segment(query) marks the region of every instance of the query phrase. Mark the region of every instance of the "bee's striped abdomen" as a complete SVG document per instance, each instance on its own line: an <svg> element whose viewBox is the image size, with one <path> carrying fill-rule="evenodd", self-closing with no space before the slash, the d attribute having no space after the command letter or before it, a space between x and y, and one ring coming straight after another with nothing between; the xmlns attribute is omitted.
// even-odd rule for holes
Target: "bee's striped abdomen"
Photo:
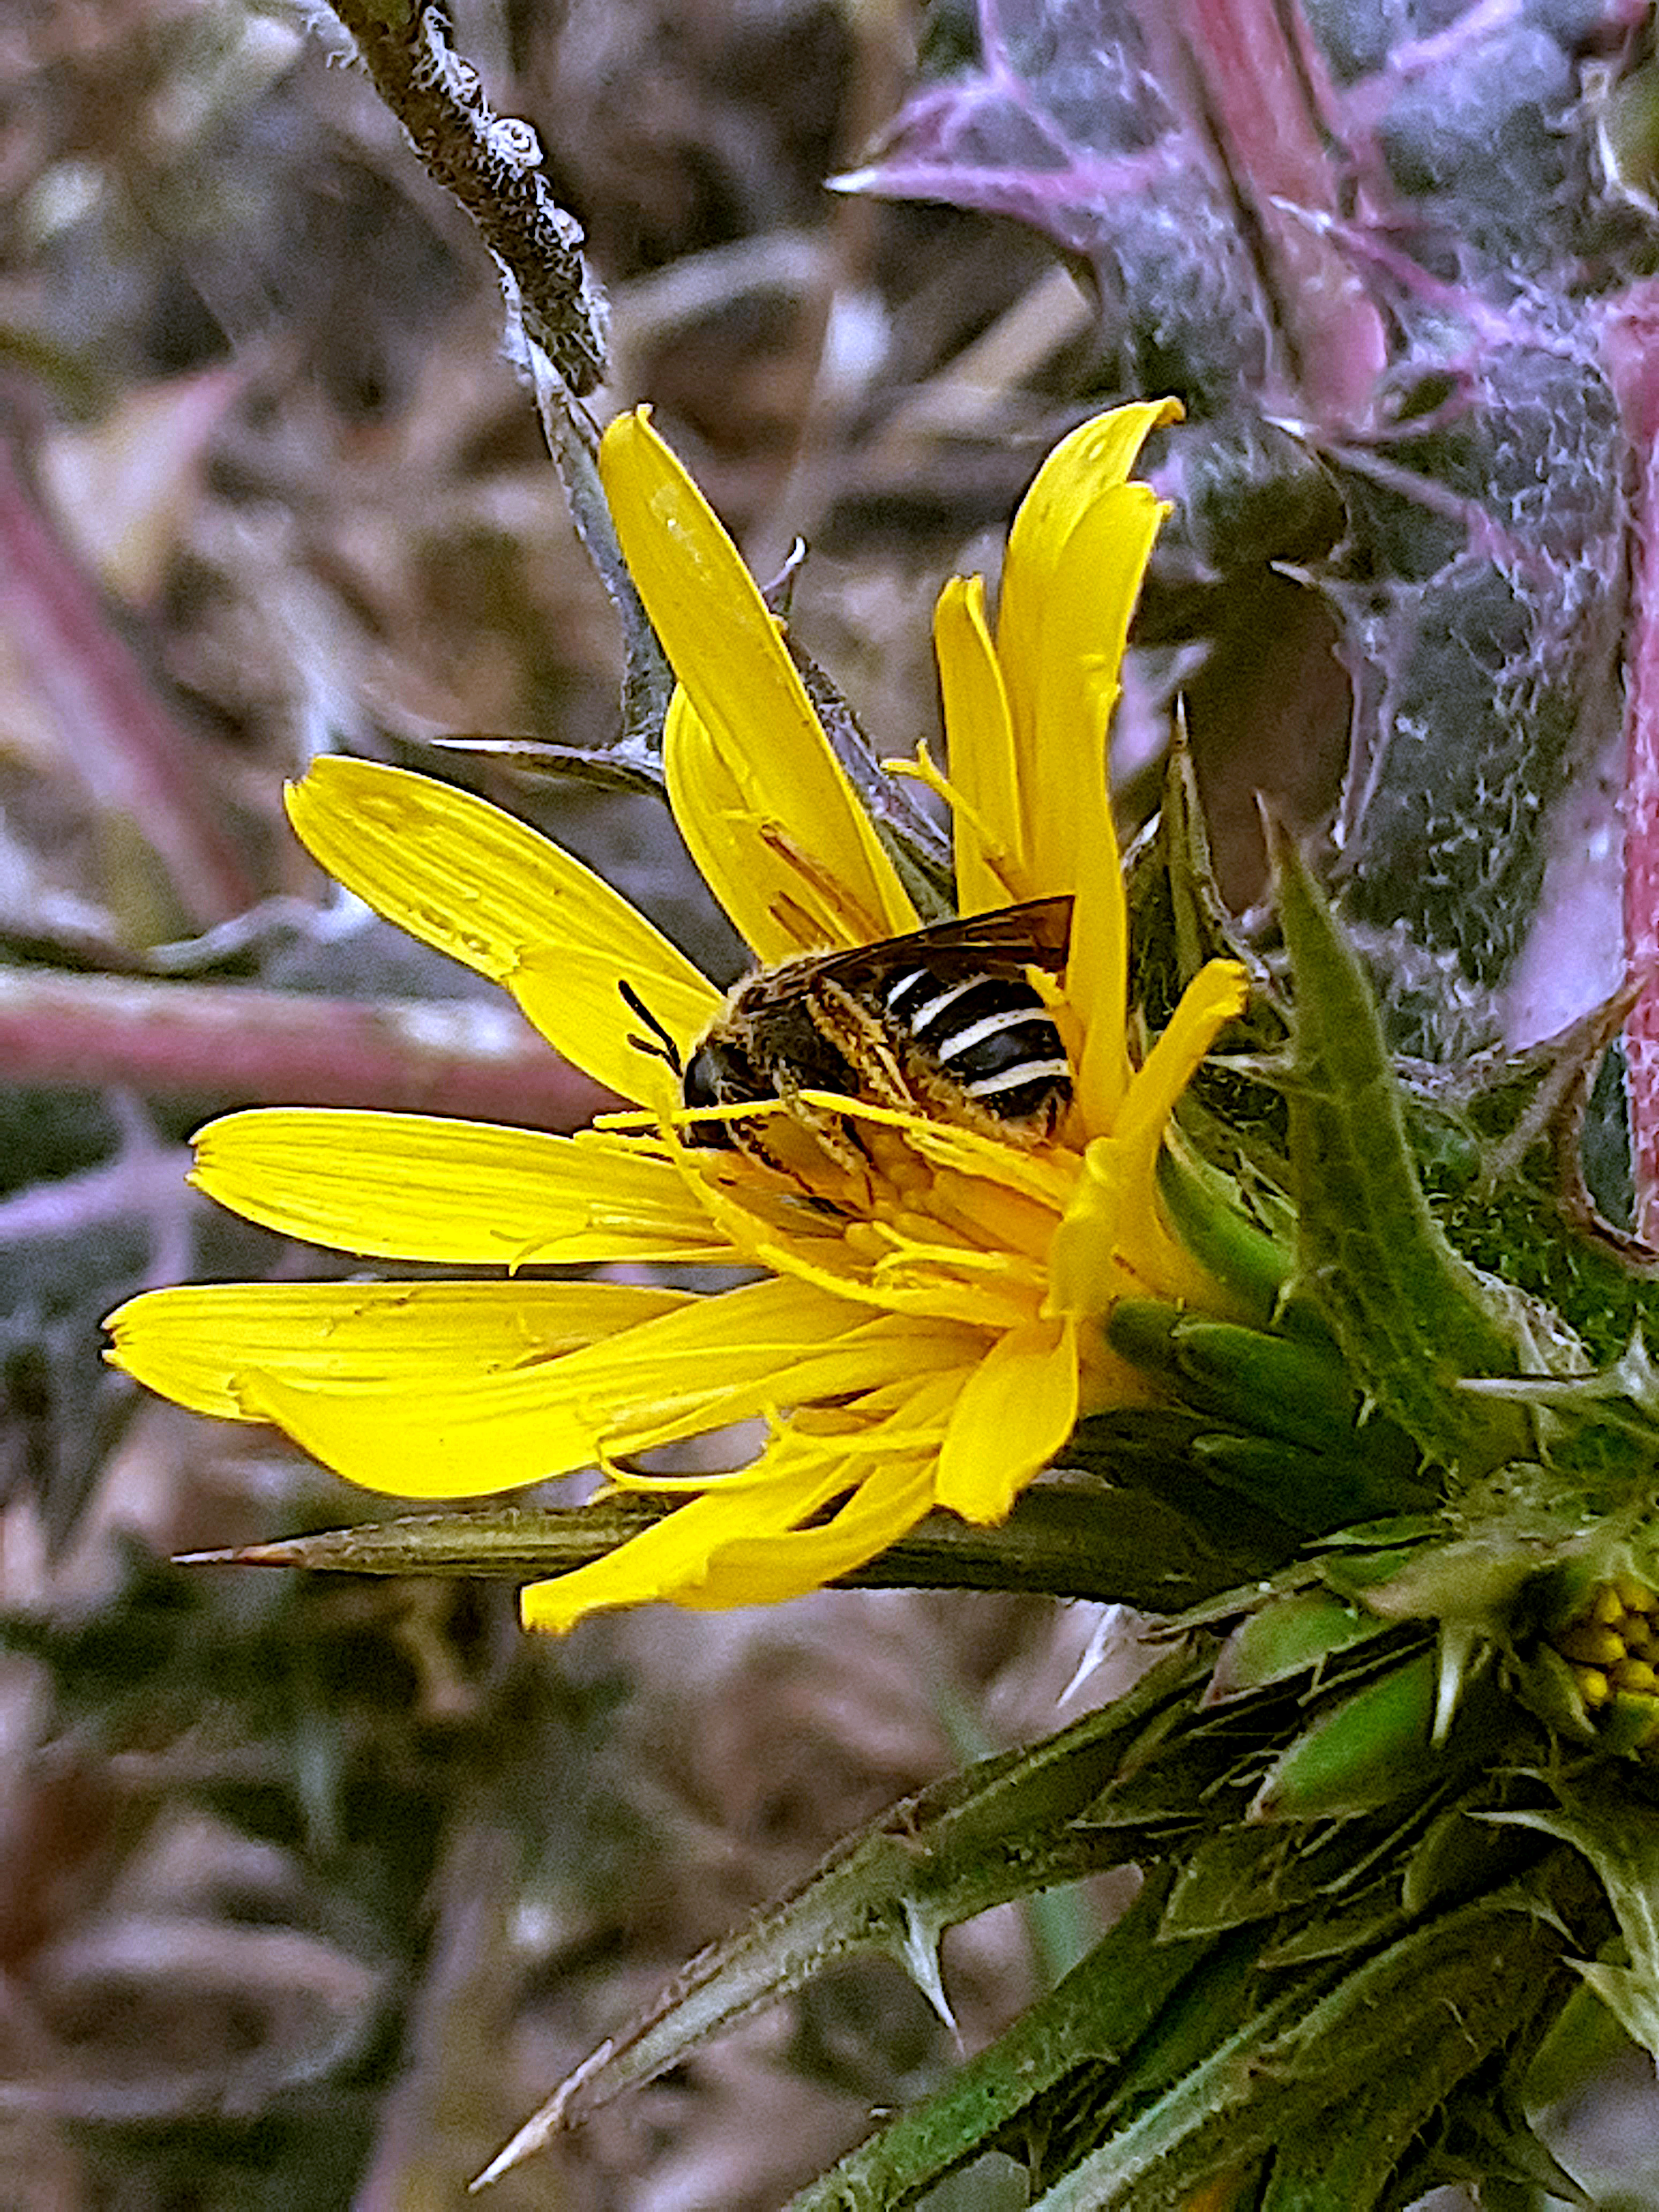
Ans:
<svg viewBox="0 0 1659 2212"><path fill-rule="evenodd" d="M1072 1095L1071 1072L1059 1030L1037 994L1020 978L980 974L949 975L921 965L892 981L884 993L884 1009L897 1029L963 1096L1000 1120L1013 1122L1053 1121Z"/></svg>

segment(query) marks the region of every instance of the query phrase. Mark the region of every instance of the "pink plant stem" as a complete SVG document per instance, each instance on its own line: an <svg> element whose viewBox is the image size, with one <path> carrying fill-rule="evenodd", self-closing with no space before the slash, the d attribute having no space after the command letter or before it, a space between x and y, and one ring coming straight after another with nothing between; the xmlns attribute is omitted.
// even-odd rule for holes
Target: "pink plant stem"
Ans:
<svg viewBox="0 0 1659 2212"><path fill-rule="evenodd" d="M1659 1233L1659 282L1649 281L1628 292L1607 327L1607 357L1634 456L1632 490L1632 588L1626 642L1625 930L1629 975L1639 992L1626 1028L1638 1230L1649 1243Z"/></svg>
<svg viewBox="0 0 1659 2212"><path fill-rule="evenodd" d="M1164 82L1185 88L1196 127L1213 143L1258 241L1261 268L1287 358L1278 363L1279 402L1330 426L1363 422L1386 357L1384 327L1360 279L1329 229L1340 213L1331 161L1313 108L1334 105L1314 41L1296 14L1294 46L1276 0L1135 0L1135 13Z"/></svg>
<svg viewBox="0 0 1659 2212"><path fill-rule="evenodd" d="M110 817L128 819L161 861L180 912L204 927L228 919L253 902L254 886L213 813L213 781L204 772L198 740L167 709L137 657L114 626L100 594L35 501L14 447L0 437L0 640L51 720L64 757L98 807Z"/></svg>
<svg viewBox="0 0 1659 2212"><path fill-rule="evenodd" d="M556 1056L511 1009L476 1003L364 1002L252 988L84 976L35 969L0 970L0 1079L10 1084L125 1085L153 1096L249 1103L313 1104L426 1112L562 1131L574 1130L617 1101Z"/></svg>

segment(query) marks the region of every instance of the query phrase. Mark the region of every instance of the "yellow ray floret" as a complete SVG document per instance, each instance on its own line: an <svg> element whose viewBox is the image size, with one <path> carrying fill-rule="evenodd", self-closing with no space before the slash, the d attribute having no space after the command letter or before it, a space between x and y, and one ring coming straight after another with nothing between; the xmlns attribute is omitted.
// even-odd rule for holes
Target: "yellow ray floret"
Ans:
<svg viewBox="0 0 1659 2212"><path fill-rule="evenodd" d="M641 1141L591 1131L569 1137L424 1115L304 1109L252 1110L223 1117L198 1133L192 1182L217 1202L279 1233L363 1256L461 1266L506 1267L628 1261L732 1261L740 1257L719 1235L668 1156Z"/></svg>
<svg viewBox="0 0 1659 2212"><path fill-rule="evenodd" d="M758 960L771 963L811 946L863 943L915 928L916 913L837 763L758 589L701 493L641 409L611 423L601 445L600 471L629 568L683 690L671 724L665 759L675 814L703 875Z"/></svg>
<svg viewBox="0 0 1659 2212"><path fill-rule="evenodd" d="M319 864L392 923L510 990L532 1024L571 1062L627 1099L661 1104L664 1069L660 1057L641 1046L617 992L626 979L684 1048L708 1025L720 1001L715 988L620 894L573 857L489 802L422 775L334 756L319 759L287 796L293 828Z"/></svg>

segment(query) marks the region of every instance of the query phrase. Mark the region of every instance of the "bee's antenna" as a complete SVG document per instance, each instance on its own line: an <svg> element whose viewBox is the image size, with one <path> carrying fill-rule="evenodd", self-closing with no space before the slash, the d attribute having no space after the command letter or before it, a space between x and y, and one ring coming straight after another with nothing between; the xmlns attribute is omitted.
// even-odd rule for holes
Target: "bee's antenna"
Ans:
<svg viewBox="0 0 1659 2212"><path fill-rule="evenodd" d="M677 1078L684 1076L684 1062L678 1044L661 1022L645 1004L629 982L619 978L617 988L623 1002L644 1024L656 1042L638 1036L629 1040L641 1049L663 1059Z"/></svg>

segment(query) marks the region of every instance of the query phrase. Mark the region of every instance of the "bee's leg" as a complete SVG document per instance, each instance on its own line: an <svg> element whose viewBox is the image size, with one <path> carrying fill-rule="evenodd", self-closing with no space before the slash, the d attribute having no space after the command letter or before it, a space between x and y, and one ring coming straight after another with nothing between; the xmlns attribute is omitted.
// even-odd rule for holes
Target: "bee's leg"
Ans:
<svg viewBox="0 0 1659 2212"><path fill-rule="evenodd" d="M853 1079L845 1085L848 1096L896 1109L915 1110L917 1101L888 1031L866 1006L831 977L817 976L804 994L805 1006L822 1039L847 1066ZM857 1117L812 1110L799 1102L793 1109L804 1120L810 1119L823 1148L851 1173L868 1172L872 1157Z"/></svg>
<svg viewBox="0 0 1659 2212"><path fill-rule="evenodd" d="M821 1177L825 1158L867 1185L867 1170L861 1157L848 1144L843 1118L806 1105L787 1080L780 1080L778 1095L788 1110L784 1116L735 1119L720 1126L729 1133L722 1147L793 1185L799 1200L816 1212L834 1216L846 1212L846 1206L813 1188L814 1173Z"/></svg>
<svg viewBox="0 0 1659 2212"><path fill-rule="evenodd" d="M863 1003L833 978L819 976L811 985L807 1000L814 1020L827 1039L857 1073L860 1097L891 1109L914 1111L921 1105L887 1028Z"/></svg>

